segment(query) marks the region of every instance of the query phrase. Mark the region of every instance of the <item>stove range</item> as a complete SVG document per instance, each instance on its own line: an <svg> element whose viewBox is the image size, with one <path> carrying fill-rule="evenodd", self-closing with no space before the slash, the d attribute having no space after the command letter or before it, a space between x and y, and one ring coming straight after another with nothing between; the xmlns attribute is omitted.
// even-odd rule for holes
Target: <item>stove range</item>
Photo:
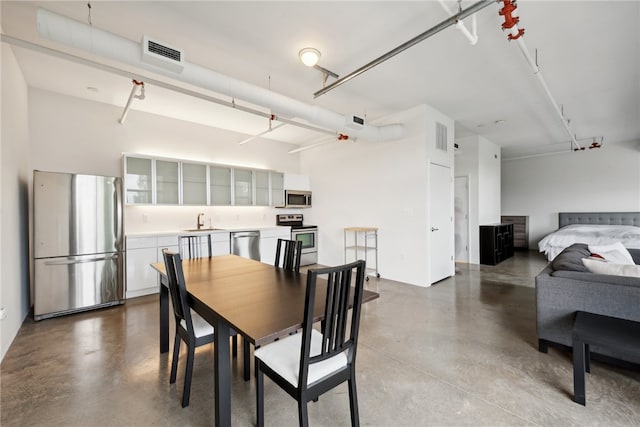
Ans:
<svg viewBox="0 0 640 427"><path fill-rule="evenodd" d="M317 253L318 227L315 225L303 225L303 214L278 214L276 217L276 225L281 226L291 226L291 239L302 241L301 266L316 264L317 262Z"/></svg>
<svg viewBox="0 0 640 427"><path fill-rule="evenodd" d="M276 216L276 225L281 226L291 226L292 230L297 229L295 230L304 229L317 229L317 225L303 225L303 214L280 214Z"/></svg>

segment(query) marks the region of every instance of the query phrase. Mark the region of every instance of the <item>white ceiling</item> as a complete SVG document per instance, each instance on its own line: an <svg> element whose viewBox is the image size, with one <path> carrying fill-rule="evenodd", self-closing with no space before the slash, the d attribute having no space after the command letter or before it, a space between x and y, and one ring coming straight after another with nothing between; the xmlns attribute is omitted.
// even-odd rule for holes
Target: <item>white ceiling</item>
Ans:
<svg viewBox="0 0 640 427"><path fill-rule="evenodd" d="M323 52L319 65L344 76L449 17L436 1L338 1L226 1L127 1L123 2L93 1L90 8L93 26L139 42L144 34L185 51L185 60L299 100L345 114L365 115L368 122L425 102L456 120L456 137L479 134L503 147L503 158L569 150L569 138L540 85L514 42L509 42L501 29L503 18L499 16L500 1L477 13L479 43L473 47L455 28L449 28L314 100L313 93L322 87L322 74L299 63L297 51L310 45ZM640 141L640 1L545 1L521 0L518 4L520 27L526 29L525 41L534 56L537 48L538 64L555 99L561 104L579 143L588 146L593 138L604 137L604 144ZM29 85L40 88L124 107L131 90L130 77L116 75L24 48L13 47ZM147 84L145 101L134 100L132 108L238 131L238 142L266 130L269 120ZM38 35L35 26L35 12L38 6L87 23L89 10L86 1L56 2L1 1L3 34L60 50L70 50ZM264 136L304 146L328 139L327 135L286 125ZM457 10L458 2L448 0L449 9ZM462 1L463 9L474 3ZM74 55L90 57L77 50ZM266 112L266 108L250 106Z"/></svg>

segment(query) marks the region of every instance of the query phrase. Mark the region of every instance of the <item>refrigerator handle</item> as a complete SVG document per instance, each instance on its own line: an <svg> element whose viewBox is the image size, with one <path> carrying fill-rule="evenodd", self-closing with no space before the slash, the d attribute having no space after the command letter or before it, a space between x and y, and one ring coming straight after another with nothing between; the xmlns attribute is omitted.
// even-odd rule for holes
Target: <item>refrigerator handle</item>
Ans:
<svg viewBox="0 0 640 427"><path fill-rule="evenodd" d="M44 262L44 265L69 265L76 264L110 260L119 258L119 254L113 254L113 255L96 258L80 259L81 260L75 259L71 259L51 261Z"/></svg>
<svg viewBox="0 0 640 427"><path fill-rule="evenodd" d="M115 185L116 189L115 194L116 202L115 200L116 216L116 240L118 243L118 251L124 251L123 226L123 218L122 193L122 189L123 181L118 179L119 182Z"/></svg>

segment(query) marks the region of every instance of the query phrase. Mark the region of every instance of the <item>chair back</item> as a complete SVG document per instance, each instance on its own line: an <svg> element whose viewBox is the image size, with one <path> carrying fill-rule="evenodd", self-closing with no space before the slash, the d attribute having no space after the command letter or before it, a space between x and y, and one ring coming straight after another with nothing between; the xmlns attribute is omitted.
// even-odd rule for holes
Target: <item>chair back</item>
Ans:
<svg viewBox="0 0 640 427"><path fill-rule="evenodd" d="M211 239L210 234L201 233L201 234L182 235L178 236L179 242L179 251L182 259L189 259L205 257L206 256L211 257L212 255Z"/></svg>
<svg viewBox="0 0 640 427"><path fill-rule="evenodd" d="M349 364L354 363L357 345L366 262L362 259L351 263L340 266L309 270L307 274L307 284L303 328L299 382L299 386L306 385L309 365L332 357L347 350L347 360ZM324 315L321 325L322 343L321 353L310 357L311 333L313 326L315 300L319 276L326 276L326 291ZM349 307L352 302L352 309L351 316L349 316ZM350 285L355 277L355 286Z"/></svg>
<svg viewBox="0 0 640 427"><path fill-rule="evenodd" d="M186 286L182 266L182 260L179 253L169 252L166 248L162 250L168 281L176 324L176 328L181 327L183 320L186 325L186 329L189 335L195 335L192 322L191 313L188 301Z"/></svg>
<svg viewBox="0 0 640 427"><path fill-rule="evenodd" d="M302 241L294 240L289 240L278 238L274 267L281 267L287 270L298 272L300 271L300 266L302 247ZM282 249L284 244L284 251Z"/></svg>

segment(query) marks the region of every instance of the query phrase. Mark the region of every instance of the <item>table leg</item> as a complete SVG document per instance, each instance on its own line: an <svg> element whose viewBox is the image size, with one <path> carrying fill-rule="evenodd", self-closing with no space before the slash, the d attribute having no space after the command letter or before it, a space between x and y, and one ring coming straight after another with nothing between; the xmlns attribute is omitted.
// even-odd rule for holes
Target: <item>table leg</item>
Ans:
<svg viewBox="0 0 640 427"><path fill-rule="evenodd" d="M586 366L585 353L585 343L574 339L573 342L573 366L574 388L574 401L579 404L586 405L585 390L585 370Z"/></svg>
<svg viewBox="0 0 640 427"><path fill-rule="evenodd" d="M215 381L215 425L219 427L231 425L231 412L230 359L230 350L229 345L230 329L228 324L220 319L217 319L215 323L214 344L214 359Z"/></svg>
<svg viewBox="0 0 640 427"><path fill-rule="evenodd" d="M160 354L165 353L169 351L169 293L168 286L161 282L160 287L160 295L159 308L160 326L159 330Z"/></svg>

